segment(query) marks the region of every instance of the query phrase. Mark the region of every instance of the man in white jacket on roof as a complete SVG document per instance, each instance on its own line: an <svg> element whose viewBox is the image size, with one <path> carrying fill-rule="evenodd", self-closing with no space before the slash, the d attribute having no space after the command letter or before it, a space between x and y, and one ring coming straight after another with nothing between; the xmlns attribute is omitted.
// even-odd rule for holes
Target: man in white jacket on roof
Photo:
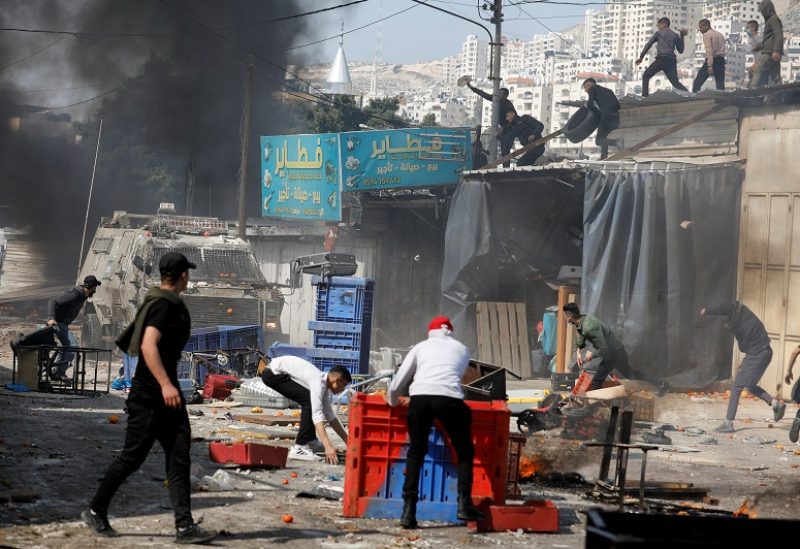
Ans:
<svg viewBox="0 0 800 549"><path fill-rule="evenodd" d="M452 336L453 328L449 318L437 315L428 326L428 339L414 346L408 354L391 382L386 397L388 404L393 407L399 405L408 406L407 420L410 441L406 465L406 474L403 489L404 508L400 523L403 528L412 529L417 527L416 506L419 494L419 476L428 448L428 439L434 420L439 420L455 448L458 459L458 519L467 521L483 519L483 514L473 506L471 497L473 476L474 449L471 432L471 409L465 404L461 381L470 361L469 350Z"/></svg>

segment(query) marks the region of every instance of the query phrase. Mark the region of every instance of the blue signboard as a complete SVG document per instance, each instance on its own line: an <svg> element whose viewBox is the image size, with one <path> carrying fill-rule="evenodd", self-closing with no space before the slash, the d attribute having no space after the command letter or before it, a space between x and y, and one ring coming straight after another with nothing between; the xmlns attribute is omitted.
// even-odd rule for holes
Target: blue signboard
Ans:
<svg viewBox="0 0 800 549"><path fill-rule="evenodd" d="M339 134L325 134L276 136L261 136L261 152L262 216L296 219L307 219L331 221L341 221Z"/></svg>
<svg viewBox="0 0 800 549"><path fill-rule="evenodd" d="M340 134L343 191L371 191L394 188L427 187L457 184L460 172L471 167L471 140L469 130L434 128L410 128L393 130L350 132Z"/></svg>

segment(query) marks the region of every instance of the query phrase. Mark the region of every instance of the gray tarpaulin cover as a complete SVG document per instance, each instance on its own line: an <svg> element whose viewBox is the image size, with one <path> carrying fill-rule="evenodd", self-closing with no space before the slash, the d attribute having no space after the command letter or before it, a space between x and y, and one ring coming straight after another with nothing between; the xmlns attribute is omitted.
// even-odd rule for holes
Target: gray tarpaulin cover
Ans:
<svg viewBox="0 0 800 549"><path fill-rule="evenodd" d="M483 174L468 175L460 184L450 205L445 238L445 255L442 276L442 311L451 317L457 337L473 351L477 351L475 312L475 303L479 301L502 301L514 291L502 287L502 266L514 263L532 267L545 276L553 277L560 265L580 265L580 249L570 236L569 229L575 227L579 232L582 219L583 179L572 180L575 169L555 174L562 180L539 173L522 171L503 174L500 181L496 173L490 183ZM567 178L573 183L565 184Z"/></svg>
<svg viewBox="0 0 800 549"><path fill-rule="evenodd" d="M695 166L683 164L652 163L644 166L589 169L585 180L583 270L581 309L607 322L622 339L634 368L666 377L674 386L703 387L715 380L730 377L732 337L720 322L700 318L697 311L705 305L733 300L735 295L739 228L740 189L743 173L737 164Z"/></svg>

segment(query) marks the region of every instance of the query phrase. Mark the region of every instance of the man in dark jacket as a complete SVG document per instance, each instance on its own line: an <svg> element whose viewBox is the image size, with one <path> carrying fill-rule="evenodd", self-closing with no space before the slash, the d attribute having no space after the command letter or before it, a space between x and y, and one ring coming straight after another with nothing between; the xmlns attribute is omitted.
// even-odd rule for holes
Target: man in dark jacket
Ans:
<svg viewBox="0 0 800 549"><path fill-rule="evenodd" d="M657 53L656 58L644 72L642 84L642 97L647 97L649 93L649 80L661 70L675 88L684 91L688 91L686 87L679 81L677 71L677 59L675 51L682 54L684 50L684 42L683 38L688 32L682 28L678 34L670 29L670 19L663 16L657 23L658 29L644 47L639 57L636 61L637 66L642 63L644 57L653 44L657 45Z"/></svg>
<svg viewBox="0 0 800 549"><path fill-rule="evenodd" d="M513 145L514 136L509 134L508 130L507 113L516 110L509 99L509 89L504 87L499 90L498 104L499 110L499 122L500 128L496 135L500 144L502 157L509 154ZM467 83L467 87L475 93L486 100L493 101L493 95L478 88L474 87L471 83ZM511 163L505 163L504 166L508 167Z"/></svg>
<svg viewBox="0 0 800 549"><path fill-rule="evenodd" d="M513 139L518 139L521 146L525 146L541 138L544 130L544 126L541 122L529 115L518 116L516 111L508 111L506 117L508 124L505 131L510 135L513 143ZM536 161L545 151L545 146L542 144L528 151L517 160L516 165L520 166L533 165Z"/></svg>
<svg viewBox="0 0 800 549"><path fill-rule="evenodd" d="M150 288L132 323L117 340L117 345L131 356L140 356L127 404L128 416L124 447L108 469L89 507L81 513L81 518L98 536L113 537L118 535L108 522L108 509L114 495L127 478L142 466L156 440L160 443L165 457L169 496L175 519L177 544L205 543L215 538L218 532L202 529L194 520L191 512L190 459L191 431L185 401L179 387L177 365L190 334L190 315L180 295L188 286L189 270L197 267L181 253L170 252L163 255L159 262L161 281L160 286Z"/></svg>
<svg viewBox="0 0 800 549"><path fill-rule="evenodd" d="M583 87L588 95L587 104L587 108L597 116L600 121L597 130L595 143L601 148L601 160L607 158L608 154L608 136L610 132L619 127L620 120L619 115L620 105L616 96L613 91L607 88L597 85L596 80L592 78L588 78L583 83Z"/></svg>
<svg viewBox="0 0 800 549"><path fill-rule="evenodd" d="M745 354L734 379L731 387L726 419L715 431L729 433L735 431L733 424L742 390L746 388L751 394L763 400L772 407L775 421L779 421L785 414L786 404L773 397L757 384L769 365L772 358L770 339L763 324L749 308L737 301L699 310L701 316L721 316L725 318L725 326L732 332L741 352Z"/></svg>
<svg viewBox="0 0 800 549"><path fill-rule="evenodd" d="M61 296L48 300L48 316L47 325L55 327L56 334L62 346L67 347L71 346L69 339L69 325L76 318L87 299L93 296L101 283L94 275L84 277L83 285L76 286L66 291ZM65 352L57 356L49 373L51 378L61 381L69 381L65 374L73 357L73 352Z"/></svg>
<svg viewBox="0 0 800 549"><path fill-rule="evenodd" d="M781 85L781 78L780 63L783 55L784 37L782 23L776 12L772 0L762 0L759 5L759 10L765 20L762 37L761 48L761 54L756 62L749 88L755 88L767 85L771 79L774 85Z"/></svg>

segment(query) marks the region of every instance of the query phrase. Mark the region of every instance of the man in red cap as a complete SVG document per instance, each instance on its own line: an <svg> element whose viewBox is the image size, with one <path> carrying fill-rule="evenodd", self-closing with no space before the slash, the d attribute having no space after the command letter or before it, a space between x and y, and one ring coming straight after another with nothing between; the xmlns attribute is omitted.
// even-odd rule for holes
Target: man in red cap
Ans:
<svg viewBox="0 0 800 549"><path fill-rule="evenodd" d="M480 520L484 515L473 505L471 497L473 477L474 448L471 433L471 411L465 403L461 382L470 360L469 350L452 336L453 326L446 316L437 316L428 325L428 339L415 345L408 354L391 382L386 397L388 404L393 407L399 405L409 406L407 417L410 443L407 455L406 474L403 489L404 507L400 523L404 529L417 528L416 508L419 492L419 476L428 448L428 439L434 420L439 420L449 437L456 451L458 459L458 518L465 521Z"/></svg>

